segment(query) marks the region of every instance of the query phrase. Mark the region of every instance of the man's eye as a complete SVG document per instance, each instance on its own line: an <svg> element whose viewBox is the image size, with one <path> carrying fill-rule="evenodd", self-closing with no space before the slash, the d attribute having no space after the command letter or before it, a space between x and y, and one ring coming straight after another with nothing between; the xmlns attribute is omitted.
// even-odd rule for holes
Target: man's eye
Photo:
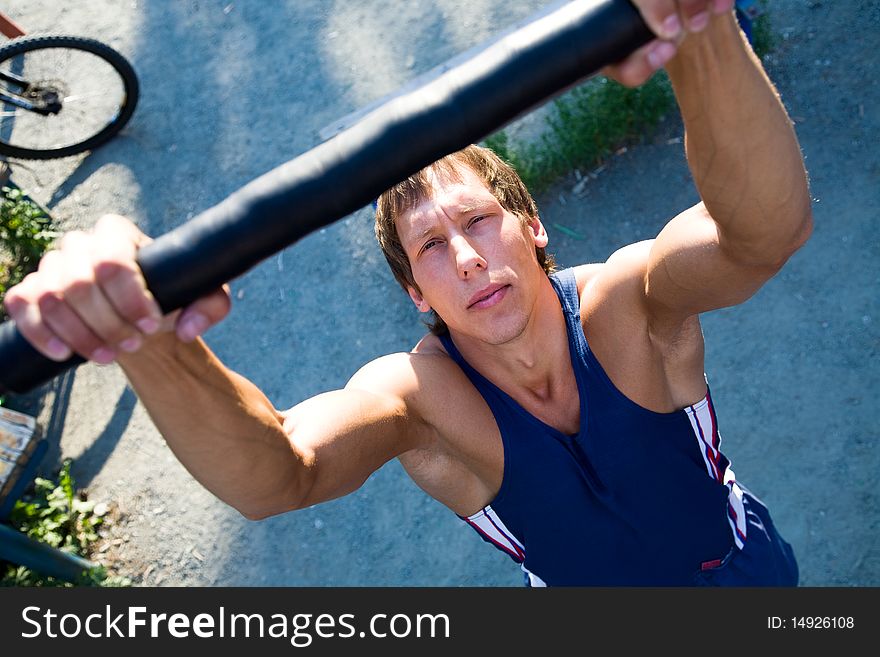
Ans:
<svg viewBox="0 0 880 657"><path fill-rule="evenodd" d="M428 250L434 247L439 242L436 240L430 240L423 246L422 250L423 252Z"/></svg>
<svg viewBox="0 0 880 657"><path fill-rule="evenodd" d="M470 225L472 225L486 218L485 217L485 216L480 215L480 216L475 217L470 221Z"/></svg>

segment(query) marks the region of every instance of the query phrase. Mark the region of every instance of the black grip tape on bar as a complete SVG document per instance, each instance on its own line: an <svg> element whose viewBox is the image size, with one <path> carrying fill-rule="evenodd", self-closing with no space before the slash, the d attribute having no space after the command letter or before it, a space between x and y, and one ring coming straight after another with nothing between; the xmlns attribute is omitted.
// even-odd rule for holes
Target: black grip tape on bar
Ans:
<svg viewBox="0 0 880 657"><path fill-rule="evenodd" d="M576 0L497 41L464 63L409 93L392 99L337 136L252 181L215 206L140 249L137 260L149 288L165 313L181 308L248 271L258 263L310 233L364 207L385 190L442 157L478 141L524 113L649 42L653 36L629 0ZM25 392L84 361L78 356L60 364L45 358L24 340L12 322L0 324L0 392Z"/></svg>

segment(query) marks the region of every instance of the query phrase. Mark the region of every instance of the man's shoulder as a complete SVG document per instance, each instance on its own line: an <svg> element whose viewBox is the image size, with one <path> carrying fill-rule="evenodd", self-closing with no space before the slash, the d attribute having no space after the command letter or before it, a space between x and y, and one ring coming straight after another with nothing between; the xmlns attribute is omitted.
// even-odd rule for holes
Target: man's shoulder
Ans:
<svg viewBox="0 0 880 657"><path fill-rule="evenodd" d="M611 311L616 315L617 311L624 310L628 314L634 311L642 314L646 311L644 300L647 269L650 251L654 240L646 240L623 246L612 253L605 262L582 265L574 268L577 281L583 316L596 310Z"/></svg>
<svg viewBox="0 0 880 657"><path fill-rule="evenodd" d="M579 265L572 267L576 279L579 296L583 296L584 291L592 280L599 274L605 263L590 263Z"/></svg>
<svg viewBox="0 0 880 657"><path fill-rule="evenodd" d="M431 429L436 440L429 441L427 449L418 450L420 455L416 460L423 460L428 454L433 463L445 462L444 471L448 470L461 452L470 453L475 447L468 446L475 427L484 427L482 433L491 432L494 422L491 413L461 368L446 352L437 336L426 335L411 352L401 352L382 356L364 365L345 386L402 400L409 418ZM409 472L424 488L427 481L414 474L413 463L414 456L402 461ZM447 498L436 490L425 488L436 498L449 505ZM461 482L465 476L459 463L456 479ZM456 409L455 414L448 411L452 408Z"/></svg>
<svg viewBox="0 0 880 657"><path fill-rule="evenodd" d="M612 253L605 262L575 267L580 304L581 322L592 349L603 344L608 345L606 358L609 364L618 360L622 353L628 353L624 346L646 340L665 353L668 341L680 346L683 338L692 341L699 330L699 317L678 318L673 322L665 322L657 319L646 299L648 262L654 240L646 240L624 246Z"/></svg>
<svg viewBox="0 0 880 657"><path fill-rule="evenodd" d="M351 378L346 386L348 388L358 388L383 393L396 395L409 402L415 402L425 398L434 398L460 375L460 370L448 355L437 337L429 334L422 338L411 352L397 352L381 356L363 365Z"/></svg>

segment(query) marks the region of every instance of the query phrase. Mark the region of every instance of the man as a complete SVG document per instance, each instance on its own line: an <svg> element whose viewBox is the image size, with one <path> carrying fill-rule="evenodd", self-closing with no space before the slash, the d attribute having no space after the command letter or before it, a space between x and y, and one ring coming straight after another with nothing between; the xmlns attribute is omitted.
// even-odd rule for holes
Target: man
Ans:
<svg viewBox="0 0 880 657"><path fill-rule="evenodd" d="M621 248L606 263L582 266L548 277L547 236L530 196L512 171L490 154L476 147L454 154L383 194L377 205L377 236L397 278L420 311L436 314L435 329L410 352L387 355L366 365L341 390L320 394L282 413L253 384L223 366L197 336L228 313L229 299L223 290L163 319L135 266L135 250L147 240L129 221L105 217L92 234L73 233L41 262L39 271L7 294L7 308L24 335L45 355L62 360L74 351L103 364L117 360L172 450L201 484L254 520L352 493L380 466L396 456L416 483L519 563L530 585L795 585L798 571L791 549L775 530L767 510L736 479L719 447L718 429L704 375L699 313L743 302L779 270L811 233L810 201L803 164L791 124L773 88L736 26L731 0L641 0L636 4L659 38L606 72L628 85L640 84L664 64L673 82L686 127L688 161L703 202L674 217L655 239Z"/></svg>

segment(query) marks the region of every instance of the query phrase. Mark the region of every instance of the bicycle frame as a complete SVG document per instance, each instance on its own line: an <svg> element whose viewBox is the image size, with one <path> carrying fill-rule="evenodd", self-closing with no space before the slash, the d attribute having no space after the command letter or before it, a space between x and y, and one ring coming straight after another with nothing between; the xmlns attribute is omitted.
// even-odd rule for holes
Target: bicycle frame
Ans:
<svg viewBox="0 0 880 657"><path fill-rule="evenodd" d="M23 36L27 33L9 17L0 10L0 33L11 39Z"/></svg>
<svg viewBox="0 0 880 657"><path fill-rule="evenodd" d="M6 89L0 89L0 102L10 104L31 111L46 115L50 113L57 113L58 109L53 111L38 107L33 103L19 95ZM0 31L5 37L12 39L26 35L24 29L16 23L6 14L0 11ZM30 87L29 83L22 78L9 73L0 72L0 80L11 83L19 87L23 91Z"/></svg>
<svg viewBox="0 0 880 657"><path fill-rule="evenodd" d="M61 104L56 94L49 94L47 99L41 98L45 103L39 105L32 102L18 94L6 89L0 88L0 102L10 104L26 110L34 112L44 116L51 114L57 114L61 109ZM29 89L32 85L27 81L20 77L10 73L0 71L0 80L16 85L23 91Z"/></svg>

